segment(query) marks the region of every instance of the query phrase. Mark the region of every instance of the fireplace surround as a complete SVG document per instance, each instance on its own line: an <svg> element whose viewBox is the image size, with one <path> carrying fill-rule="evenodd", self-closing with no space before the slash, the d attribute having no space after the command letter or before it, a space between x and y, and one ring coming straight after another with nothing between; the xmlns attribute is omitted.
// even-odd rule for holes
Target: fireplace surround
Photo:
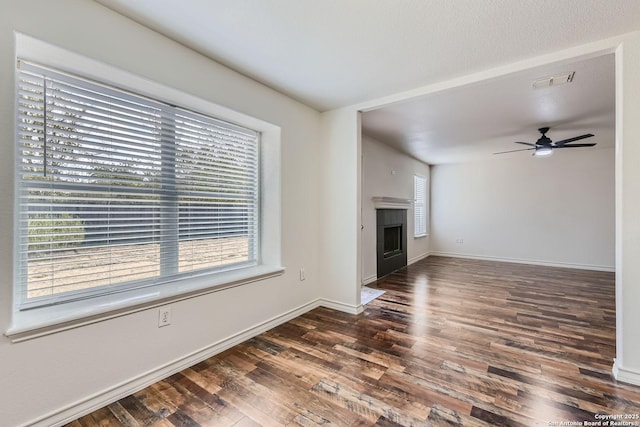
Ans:
<svg viewBox="0 0 640 427"><path fill-rule="evenodd" d="M407 209L376 209L377 221L377 229L376 233L377 243L377 277L380 278L394 271L407 265Z"/></svg>

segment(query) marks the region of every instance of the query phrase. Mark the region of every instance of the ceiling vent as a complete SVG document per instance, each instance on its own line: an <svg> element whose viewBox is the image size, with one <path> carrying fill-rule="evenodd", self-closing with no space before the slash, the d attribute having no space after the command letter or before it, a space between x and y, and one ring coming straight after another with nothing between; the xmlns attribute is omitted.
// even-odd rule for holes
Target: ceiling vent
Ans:
<svg viewBox="0 0 640 427"><path fill-rule="evenodd" d="M562 85L572 82L575 74L575 72L570 72L551 76L538 79L533 82L533 88L536 89Z"/></svg>

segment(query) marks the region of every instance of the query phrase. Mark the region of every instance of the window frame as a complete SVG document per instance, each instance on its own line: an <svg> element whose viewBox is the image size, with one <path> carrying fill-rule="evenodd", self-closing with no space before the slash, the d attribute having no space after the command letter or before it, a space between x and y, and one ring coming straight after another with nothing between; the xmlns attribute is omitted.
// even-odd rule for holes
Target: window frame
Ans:
<svg viewBox="0 0 640 427"><path fill-rule="evenodd" d="M91 79L161 101L203 113L224 121L255 130L261 134L258 172L261 183L258 199L259 213L259 225L257 265L177 280L145 288L94 297L87 300L71 301L67 303L21 310L17 290L20 267L14 257L13 284L13 311L10 326L4 333L15 342L88 324L176 301L249 283L283 274L284 270L281 264L280 128L274 125L185 92L148 79L113 66L94 60L16 32L16 58L38 63L67 73L86 76ZM15 156L14 186L17 198L18 180L16 176L19 169L17 162L19 156ZM14 237L14 255L20 243ZM19 206L14 205L14 218L17 218ZM14 224L14 236L18 236L16 220ZM17 90L14 94L17 117Z"/></svg>
<svg viewBox="0 0 640 427"><path fill-rule="evenodd" d="M18 233L21 249L18 254L21 266L20 285L21 309L55 304L148 286L189 277L256 265L259 227L259 133L222 120L98 82L25 61L17 61L17 89L21 106L17 113L17 175L19 191L16 198L21 222ZM75 225L82 218L81 233L67 230L67 240L88 242L72 251L66 245L57 248L55 234L42 234L49 248L30 242L33 217L45 231L55 222L47 217L65 215ZM231 258L216 255L229 240L202 240L202 232L220 236L226 233L241 239L236 249L243 250L242 238L246 236L246 250ZM192 248L189 242L211 245L204 265L195 265L181 254ZM31 274L31 261L36 265L50 265L54 272L62 265L68 283L55 283L55 272ZM98 264L92 277L80 267L88 257L108 259L118 257L117 268L112 263ZM243 226L225 227L225 222L237 217L239 211ZM197 179L191 172L201 172L214 179ZM188 218L192 212L199 218L194 225ZM224 195L234 201L222 206ZM215 200L214 209L201 210ZM68 111L75 112L69 124ZM63 291L66 286L77 289ZM31 259L39 254L42 260ZM141 263L142 253L147 260Z"/></svg>

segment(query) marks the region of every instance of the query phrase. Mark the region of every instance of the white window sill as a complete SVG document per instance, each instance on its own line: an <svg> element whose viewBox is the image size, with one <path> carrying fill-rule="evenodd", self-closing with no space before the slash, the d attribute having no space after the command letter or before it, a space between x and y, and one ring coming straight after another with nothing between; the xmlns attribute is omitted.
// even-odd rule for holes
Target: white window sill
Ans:
<svg viewBox="0 0 640 427"><path fill-rule="evenodd" d="M414 235L414 239L422 238L426 237L430 237L429 236L428 232L427 234Z"/></svg>
<svg viewBox="0 0 640 427"><path fill-rule="evenodd" d="M284 273L284 267L261 265L229 271L209 276L204 276L142 289L135 290L56 305L20 311L14 310L11 324L5 334L13 342L19 342L102 321L193 297L274 277Z"/></svg>

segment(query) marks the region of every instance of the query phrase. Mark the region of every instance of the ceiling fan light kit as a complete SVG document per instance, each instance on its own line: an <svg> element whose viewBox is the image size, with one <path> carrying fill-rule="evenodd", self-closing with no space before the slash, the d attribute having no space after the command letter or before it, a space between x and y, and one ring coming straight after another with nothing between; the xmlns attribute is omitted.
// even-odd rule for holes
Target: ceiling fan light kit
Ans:
<svg viewBox="0 0 640 427"><path fill-rule="evenodd" d="M535 149L535 150L533 154L535 156L548 156L552 154L553 152L552 148L550 147L542 147Z"/></svg>
<svg viewBox="0 0 640 427"><path fill-rule="evenodd" d="M495 154L502 154L521 151L527 151L534 150L533 155L536 156L546 156L551 155L554 149L569 148L592 147L596 145L596 143L591 143L569 144L572 142L595 136L590 133L554 142L548 137L546 135L550 128L548 127L543 127L538 129L542 136L534 143L515 141L515 143L532 147L523 149L506 151L494 153Z"/></svg>

